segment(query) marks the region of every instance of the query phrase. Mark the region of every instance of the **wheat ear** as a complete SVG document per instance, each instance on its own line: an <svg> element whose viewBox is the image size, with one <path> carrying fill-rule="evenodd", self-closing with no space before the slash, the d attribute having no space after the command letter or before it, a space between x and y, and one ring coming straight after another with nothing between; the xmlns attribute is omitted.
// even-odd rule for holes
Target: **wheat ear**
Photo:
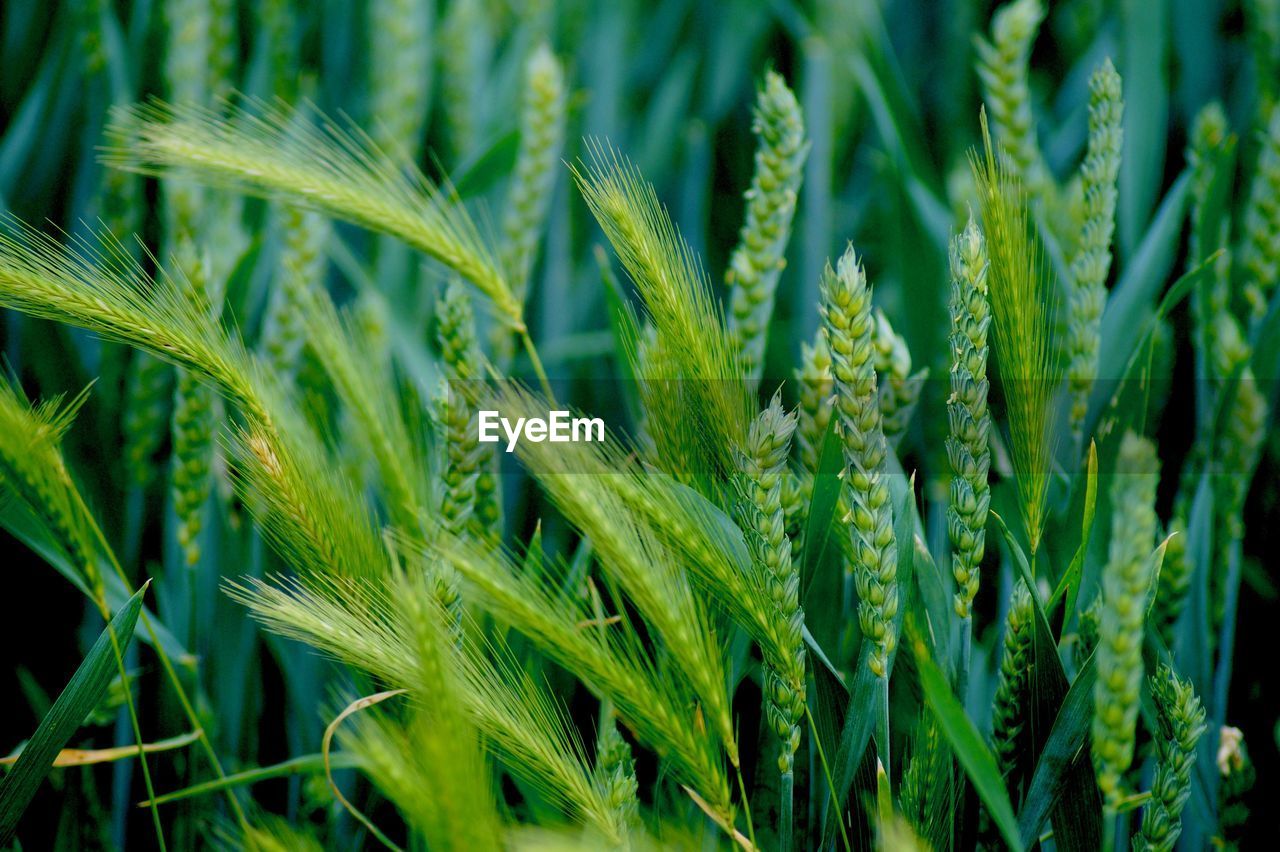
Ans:
<svg viewBox="0 0 1280 852"><path fill-rule="evenodd" d="M1028 84L1030 49L1046 13L1040 0L1015 0L999 7L992 20L990 40L975 36L977 73L983 85L985 102L1000 146L1010 157L1015 171L1032 199L1045 199L1051 192L1051 179L1038 144Z"/></svg>
<svg viewBox="0 0 1280 852"><path fill-rule="evenodd" d="M498 506L497 483L494 471L496 460L494 445L479 443L473 410L477 406L485 361L478 342L470 297L461 287L450 283L437 306L437 336L446 370L448 389L446 491L442 508L447 518L465 519L465 527L471 535L495 544L500 541L501 517Z"/></svg>
<svg viewBox="0 0 1280 852"><path fill-rule="evenodd" d="M279 215L282 243L275 286L270 296L259 343L262 356L269 368L285 382L292 382L297 373L305 340L303 324L303 315L308 293L312 288L323 289L327 264L323 248L331 233L330 221L319 214L288 206Z"/></svg>
<svg viewBox="0 0 1280 852"><path fill-rule="evenodd" d="M1136 722L1139 708L1139 690L1143 674L1142 645L1144 618L1149 595L1151 555L1157 528L1155 501L1159 464L1154 443L1127 431L1121 443L1111 490L1112 511L1111 538L1108 559L1102 574L1102 605L1096 653L1097 679L1094 690L1095 712L1092 733L1092 757L1098 780L1107 808L1113 808L1123 795L1122 781L1132 762Z"/></svg>
<svg viewBox="0 0 1280 852"><path fill-rule="evenodd" d="M1156 711L1157 730L1153 732L1157 761L1151 792L1151 800L1143 812L1139 848L1153 852L1171 852L1181 833L1181 813L1190 794L1192 772L1196 759L1196 746L1206 729L1205 712L1190 683L1179 678L1165 665L1149 678Z"/></svg>
<svg viewBox="0 0 1280 852"><path fill-rule="evenodd" d="M433 67L432 56L433 3L428 0L372 0L368 5L370 48L368 52L370 63L369 71L371 134L378 148L415 160L422 144L421 135L427 117Z"/></svg>
<svg viewBox="0 0 1280 852"><path fill-rule="evenodd" d="M792 792L794 759L800 743L800 720L805 708L805 652L803 642L804 615L799 602L800 575L792 560L791 542L786 531L786 518L782 502L791 438L796 426L795 416L785 413L776 394L766 409L750 425L746 446L740 455L739 500L736 512L757 570L761 571L769 597L774 605L782 653L769 655L764 688L768 721L781 742L777 765L782 776L780 846L790 848L792 820Z"/></svg>
<svg viewBox="0 0 1280 852"><path fill-rule="evenodd" d="M908 428L929 372L927 367L912 374L912 357L905 338L895 332L885 313L877 308L875 315L875 367L879 380L879 402L884 432L890 447L896 448Z"/></svg>
<svg viewBox="0 0 1280 852"><path fill-rule="evenodd" d="M726 277L729 285L729 327L747 378L758 379L761 373L778 280L785 263L784 258L808 149L800 104L780 74L769 72L758 95L752 130L758 139L753 179L746 194L747 210L737 246L731 256Z"/></svg>
<svg viewBox="0 0 1280 852"><path fill-rule="evenodd" d="M968 622L979 584L979 568L985 551L985 530L990 501L989 483L991 418L987 405L989 386L987 371L989 353L988 338L991 323L985 246L981 230L971 217L966 229L952 243L950 258L952 283L950 307L952 364L950 375L951 395L948 401L949 435L946 446L953 474L948 511L948 528L953 549L952 571L956 586L954 610L959 618Z"/></svg>
<svg viewBox="0 0 1280 852"><path fill-rule="evenodd" d="M1090 77L1089 133L1087 151L1080 171L1084 205L1084 219L1076 254L1071 262L1071 287L1068 302L1068 379L1072 397L1069 422L1078 443L1088 407L1089 394L1097 377L1102 312L1106 301L1106 284L1112 260L1111 245L1115 224L1117 185L1121 157L1123 105L1120 78L1108 58Z"/></svg>
<svg viewBox="0 0 1280 852"><path fill-rule="evenodd" d="M849 528L851 537L853 580L857 591L859 623L866 641L871 643L869 666L878 679L887 679L889 658L898 643L894 621L898 610L897 553L887 475L887 446L882 429L874 361L873 326L870 289L858 258L849 246L834 270L828 265L823 274L821 310L831 353L835 393L834 406L844 447L846 490L850 496Z"/></svg>
<svg viewBox="0 0 1280 852"><path fill-rule="evenodd" d="M1241 262L1246 274L1244 293L1253 317L1257 319L1266 313L1280 276L1280 104L1272 107L1266 119L1261 140L1262 146L1243 215L1243 242Z"/></svg>
<svg viewBox="0 0 1280 852"><path fill-rule="evenodd" d="M1000 660L997 684L993 705L993 724L992 739L1001 773L1009 784L1016 782L1017 760L1019 750L1024 746L1023 733L1027 717L1029 692L1032 632L1034 627L1034 612L1029 590L1023 580L1017 580L1010 599Z"/></svg>
<svg viewBox="0 0 1280 852"><path fill-rule="evenodd" d="M528 287L530 271L536 257L538 240L542 235L563 145L565 114L565 87L563 69L549 47L545 43L534 50L527 63L525 89L520 121L521 140L514 173L508 191L502 224L503 239L502 264L517 298L523 300Z"/></svg>

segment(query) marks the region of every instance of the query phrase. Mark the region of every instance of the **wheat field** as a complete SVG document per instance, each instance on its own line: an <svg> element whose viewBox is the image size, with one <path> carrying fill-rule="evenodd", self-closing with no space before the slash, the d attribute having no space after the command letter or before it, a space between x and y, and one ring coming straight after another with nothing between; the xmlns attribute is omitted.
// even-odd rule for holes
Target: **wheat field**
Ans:
<svg viewBox="0 0 1280 852"><path fill-rule="evenodd" d="M584 0L11 0L0 11L0 524L9 606L0 631L0 850L87 849L697 850L1248 849L1275 837L1266 811L1280 766L1280 684L1270 663L1280 605L1272 559L1280 500L1280 1L1011 0L588 1Z"/></svg>

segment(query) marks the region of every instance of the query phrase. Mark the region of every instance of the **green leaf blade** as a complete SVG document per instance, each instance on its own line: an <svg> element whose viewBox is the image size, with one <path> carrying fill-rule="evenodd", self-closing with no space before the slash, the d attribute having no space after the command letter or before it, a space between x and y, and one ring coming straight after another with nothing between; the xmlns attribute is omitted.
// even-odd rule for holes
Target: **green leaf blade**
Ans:
<svg viewBox="0 0 1280 852"><path fill-rule="evenodd" d="M145 592L145 587L132 596L116 614L95 642L88 654L24 748L11 770L0 782L0 848L11 842L19 820L50 770L57 755L100 701L107 689L117 664L117 654L122 653L133 635Z"/></svg>

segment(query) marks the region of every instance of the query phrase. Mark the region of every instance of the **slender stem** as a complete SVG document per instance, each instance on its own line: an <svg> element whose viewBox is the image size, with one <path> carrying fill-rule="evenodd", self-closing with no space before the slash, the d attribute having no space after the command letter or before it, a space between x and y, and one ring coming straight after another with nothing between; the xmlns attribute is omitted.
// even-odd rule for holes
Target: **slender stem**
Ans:
<svg viewBox="0 0 1280 852"><path fill-rule="evenodd" d="M549 402L555 402L555 396L541 360L527 327L521 329L519 333L525 350L543 391Z"/></svg>
<svg viewBox="0 0 1280 852"><path fill-rule="evenodd" d="M876 736L881 760L886 776L891 777L891 769L889 732L889 680L886 676L878 679L882 698L878 713L876 728Z"/></svg>
<svg viewBox="0 0 1280 852"><path fill-rule="evenodd" d="M780 783L780 824L778 832L778 847L781 852L790 852L793 844L793 801L794 771L788 771L781 774Z"/></svg>
<svg viewBox="0 0 1280 852"><path fill-rule="evenodd" d="M747 823L748 833L751 845L753 849L759 849L755 835L753 822L750 809L749 801L740 765L735 767L745 818Z"/></svg>
<svg viewBox="0 0 1280 852"><path fill-rule="evenodd" d="M105 592L100 581L96 590L96 604L102 616L107 623L107 631L111 641L114 656L120 675L130 721L138 748L138 754L145 786L149 798L153 803L156 796L148 765L145 744L138 719L136 705L133 697L131 680L128 673L119 639L111 622L111 613L105 599ZM149 808L160 852L166 851L163 828L160 821L157 806L153 804Z"/></svg>
<svg viewBox="0 0 1280 852"><path fill-rule="evenodd" d="M1233 537L1227 542L1227 569L1223 590L1223 617L1219 640L1218 663L1213 686L1213 718L1220 725L1225 722L1232 667L1241 570L1241 539Z"/></svg>
<svg viewBox="0 0 1280 852"><path fill-rule="evenodd" d="M1103 813L1103 823L1102 852L1114 852L1116 845L1117 816L1114 810L1109 806L1104 806Z"/></svg>
<svg viewBox="0 0 1280 852"><path fill-rule="evenodd" d="M834 779L829 767L810 709L806 702L805 713L809 728L812 733L812 740L816 748L823 770L832 803L836 811L836 820L840 831L844 849L849 852L851 846L844 823L843 815L840 811L840 803L836 795Z"/></svg>
<svg viewBox="0 0 1280 852"><path fill-rule="evenodd" d="M199 741L208 761L220 780L226 777L215 750L182 684L179 676L163 646L144 605L140 612L140 618L148 634L155 652L193 729L199 732ZM88 507L78 489L72 487L71 492L77 503L77 509L100 544L103 552L126 590L130 590L130 582L100 526ZM240 827L247 832L249 828L247 817L233 791L229 787L225 792L228 803ZM97 603L104 613L108 613L105 598ZM150 797L154 800L154 793L148 790Z"/></svg>
<svg viewBox="0 0 1280 852"><path fill-rule="evenodd" d="M956 694L962 705L966 703L967 689L971 659L972 631L972 616L961 618L960 627L960 647L958 669L956 681Z"/></svg>

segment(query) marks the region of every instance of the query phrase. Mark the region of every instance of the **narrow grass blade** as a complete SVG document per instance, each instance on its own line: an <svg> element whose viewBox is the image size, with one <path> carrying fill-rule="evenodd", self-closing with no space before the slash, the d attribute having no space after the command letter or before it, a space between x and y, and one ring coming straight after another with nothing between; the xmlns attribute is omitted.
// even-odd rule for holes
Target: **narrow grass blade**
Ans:
<svg viewBox="0 0 1280 852"><path fill-rule="evenodd" d="M1037 760L1044 747L1050 718L1056 718L1070 685L1040 598L1039 587L1034 582L1026 555L1008 527L996 513L992 511L1005 538L1018 570L1032 592L1031 597L1036 617L1033 637L1032 690L1034 700L1030 709L1032 760ZM1102 847L1101 800L1092 766L1087 763L1072 764L1064 781L1066 792L1058 798L1050 814L1054 827L1056 845L1063 849L1091 851Z"/></svg>
<svg viewBox="0 0 1280 852"><path fill-rule="evenodd" d="M83 766L114 762L138 756L140 748L134 744L101 749L60 749L52 763L52 767L59 768L74 766ZM178 736L143 744L140 751L149 754L182 748L198 740L200 735L200 731L193 731ZM0 759L0 765L13 765L22 757L20 753Z"/></svg>
<svg viewBox="0 0 1280 852"><path fill-rule="evenodd" d="M1096 676L1096 670L1092 654L1079 673L1069 690L1042 750L1021 809L1018 815L1018 829L1022 843L1029 847L1035 842L1046 819L1064 794L1071 769L1077 765L1089 767L1088 741L1093 715L1093 689Z"/></svg>
<svg viewBox="0 0 1280 852"><path fill-rule="evenodd" d="M1123 36L1121 54L1126 106L1123 127L1123 167L1119 179L1119 235L1124 256L1131 256L1146 225L1163 176L1168 133L1169 103L1166 55L1168 45L1169 3L1144 0L1126 0L1120 4Z"/></svg>
<svg viewBox="0 0 1280 852"><path fill-rule="evenodd" d="M1083 567L1096 511L1098 480L1098 466L1096 444L1091 441L1086 466L1086 484L1083 511L1082 531L1080 544L1067 570L1063 574L1045 609L1048 616L1052 616L1059 601L1065 596L1066 602L1062 624L1067 625L1075 611Z"/></svg>
<svg viewBox="0 0 1280 852"><path fill-rule="evenodd" d="M324 773L326 767L325 756L319 753L296 757L270 766L252 768L157 796L153 802L157 806L209 794L236 787L252 785L262 781L295 775ZM356 756L345 752L329 754L328 766L332 770L357 768L360 764ZM138 808L152 807L153 800L145 800L138 803Z"/></svg>
<svg viewBox="0 0 1280 852"><path fill-rule="evenodd" d="M930 655L915 619L908 619L908 639L911 645L925 699L953 751L1010 849L1019 850L1024 848L1008 793L994 757L959 702L953 695L947 679Z"/></svg>
<svg viewBox="0 0 1280 852"><path fill-rule="evenodd" d="M1176 248L1182 232L1183 215L1186 211L1191 186L1189 174L1183 173L1169 190L1153 221L1109 297L1101 328L1101 346L1098 375L1103 382L1120 376L1138 340L1130 331L1142 325L1142 320L1149 316L1161 287L1166 280L1178 253Z"/></svg>
<svg viewBox="0 0 1280 852"><path fill-rule="evenodd" d="M824 562L842 485L841 471L844 465L840 439L835 434L836 418L831 418L822 442L818 467L814 479L810 502L806 516L803 559L801 566L801 595L808 597L810 587Z"/></svg>
<svg viewBox="0 0 1280 852"><path fill-rule="evenodd" d="M119 610L95 642L86 657L37 729L11 770L0 782L0 847L6 847L12 840L18 821L53 765L59 752L80 727L84 719L100 702L116 669L116 654L123 652L133 634L145 591L146 586L132 596L126 606Z"/></svg>

